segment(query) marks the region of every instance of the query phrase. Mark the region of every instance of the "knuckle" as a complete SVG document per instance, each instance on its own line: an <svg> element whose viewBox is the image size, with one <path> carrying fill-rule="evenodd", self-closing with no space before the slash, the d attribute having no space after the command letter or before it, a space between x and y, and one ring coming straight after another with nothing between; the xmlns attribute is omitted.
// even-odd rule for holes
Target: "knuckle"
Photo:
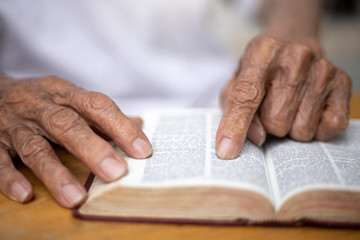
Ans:
<svg viewBox="0 0 360 240"><path fill-rule="evenodd" d="M258 85L254 83L246 81L240 81L234 85L232 91L231 91L229 100L232 104L237 105L243 106L246 105L246 106L256 108L260 104L261 96L261 92Z"/></svg>
<svg viewBox="0 0 360 240"><path fill-rule="evenodd" d="M49 75L51 76L47 76L41 77L36 79L37 83L41 85L41 86L50 87L56 86L63 83L63 80L53 75Z"/></svg>
<svg viewBox="0 0 360 240"><path fill-rule="evenodd" d="M326 129L335 133L340 133L346 130L347 127L349 123L349 119L346 115L340 114L336 114L331 118L326 121Z"/></svg>
<svg viewBox="0 0 360 240"><path fill-rule="evenodd" d="M69 177L69 173L68 170L60 165L53 162L49 162L45 163L42 163L40 167L38 168L42 170L37 170L43 181L51 185L60 185Z"/></svg>
<svg viewBox="0 0 360 240"><path fill-rule="evenodd" d="M321 59L317 60L317 64L318 64L320 70L330 73L335 73L335 68L331 62L324 58L319 58Z"/></svg>
<svg viewBox="0 0 360 240"><path fill-rule="evenodd" d="M45 139L38 135L28 135L24 137L23 137L22 141L21 141L19 150L19 154L25 162L26 166L30 159L36 156L41 152L49 152L50 148L49 144Z"/></svg>
<svg viewBox="0 0 360 240"><path fill-rule="evenodd" d="M300 57L304 57L313 56L313 52L311 48L308 46L303 44L297 43L291 43L289 46L289 48L293 54Z"/></svg>
<svg viewBox="0 0 360 240"><path fill-rule="evenodd" d="M288 133L288 129L282 122L278 121L266 121L268 122L264 122L264 124L263 124L265 128L268 133L278 137L283 137Z"/></svg>
<svg viewBox="0 0 360 240"><path fill-rule="evenodd" d="M104 94L96 92L88 92L85 99L85 104L91 108L91 109L96 111L105 112L115 107L116 106L112 100L107 96Z"/></svg>
<svg viewBox="0 0 360 240"><path fill-rule="evenodd" d="M55 136L59 136L63 135L71 129L74 129L77 125L82 123L80 116L75 112L72 109L63 107L56 107L58 108L54 108L51 110L45 111L43 114L43 120L44 124L49 131Z"/></svg>
<svg viewBox="0 0 360 240"><path fill-rule="evenodd" d="M27 81L21 80L23 81L20 81L15 85L10 88L5 92L1 94L2 96L0 97L2 101L3 104L11 105L13 108L18 104L32 99L33 97L31 91L29 91L30 87Z"/></svg>
<svg viewBox="0 0 360 240"><path fill-rule="evenodd" d="M255 43L254 44L262 46L262 45L266 46L271 45L276 45L280 44L280 42L274 38L269 36L263 35L258 35L253 38L251 42Z"/></svg>
<svg viewBox="0 0 360 240"><path fill-rule="evenodd" d="M3 157L5 155L9 157L10 157L7 150L5 150L6 148L4 145L3 147L1 143L0 146L0 154L2 155L2 158L0 158L0 175L3 179L7 178L4 176L15 169L14 168L13 165L11 161L7 161L7 157Z"/></svg>
<svg viewBox="0 0 360 240"><path fill-rule="evenodd" d="M302 70L311 64L311 60L314 56L312 50L307 46L300 44L295 43L290 45L287 52L288 56L286 57L290 58L287 60L293 59L293 61L289 61L290 66L292 65L290 64L295 64L296 67Z"/></svg>
<svg viewBox="0 0 360 240"><path fill-rule="evenodd" d="M122 117L121 119L120 117L116 123L116 127L115 127L118 131L120 136L133 136L129 138L131 138L136 137L140 131L137 125L132 122L131 120L126 117Z"/></svg>
<svg viewBox="0 0 360 240"><path fill-rule="evenodd" d="M67 81L56 76L50 75L51 76L40 77L42 78L33 79L38 82L37 83L52 95L52 97L57 97L62 96L69 92L70 91L76 87L71 83Z"/></svg>
<svg viewBox="0 0 360 240"><path fill-rule="evenodd" d="M250 68L244 69L237 79L229 86L231 89L229 92L228 100L232 103L236 105L252 107L253 108L257 108L261 101L264 95L263 88L265 84L265 80L266 70L258 67L252 67Z"/></svg>
<svg viewBox="0 0 360 240"><path fill-rule="evenodd" d="M48 75L50 76L45 76L38 79L39 82L42 83L57 83L62 80L59 79L61 78L56 77L58 76L52 75Z"/></svg>
<svg viewBox="0 0 360 240"><path fill-rule="evenodd" d="M311 61L313 57L312 51L306 46L299 44L291 44L283 48L281 52L280 61L280 66L282 73L286 75L286 83L288 86L296 88L304 83L306 75L311 64Z"/></svg>
<svg viewBox="0 0 360 240"><path fill-rule="evenodd" d="M307 142L313 139L313 138L316 133L315 129L309 124L305 122L300 122L302 123L295 123L292 128L289 135L290 135L291 138L298 141Z"/></svg>
<svg viewBox="0 0 360 240"><path fill-rule="evenodd" d="M242 68L246 68L250 66L270 66L270 65L272 61L275 57L277 52L280 48L282 45L282 43L273 38L266 36L262 35L254 37L247 46L245 52L241 61L241 66Z"/></svg>
<svg viewBox="0 0 360 240"><path fill-rule="evenodd" d="M266 131L271 134L278 137L283 137L289 132L290 126L291 121L289 121L288 115L276 110L274 110L262 107L260 110L260 117Z"/></svg>
<svg viewBox="0 0 360 240"><path fill-rule="evenodd" d="M6 175L10 175L13 170L14 170L9 164L1 163L0 164L0 172L2 179L2 181L8 178L9 176Z"/></svg>
<svg viewBox="0 0 360 240"><path fill-rule="evenodd" d="M346 90L350 92L351 91L352 83L350 78L344 71L340 69L336 69L337 75L338 73L338 78L340 79L339 81L342 87Z"/></svg>
<svg viewBox="0 0 360 240"><path fill-rule="evenodd" d="M320 58L315 64L315 89L313 89L317 92L326 89L329 83L333 78L335 74L335 68L332 63L325 59L326 58Z"/></svg>

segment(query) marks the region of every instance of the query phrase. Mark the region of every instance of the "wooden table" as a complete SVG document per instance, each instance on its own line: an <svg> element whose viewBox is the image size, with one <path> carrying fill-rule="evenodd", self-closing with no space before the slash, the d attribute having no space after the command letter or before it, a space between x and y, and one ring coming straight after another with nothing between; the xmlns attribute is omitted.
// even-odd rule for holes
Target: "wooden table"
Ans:
<svg viewBox="0 0 360 240"><path fill-rule="evenodd" d="M356 230L342 229L332 229L309 227L286 228L280 227L239 227L217 226L174 225L160 224L150 224L107 222L96 222L80 220L72 217L70 210L60 207L49 194L42 183L27 168L19 166L20 170L30 181L34 187L35 196L34 200L27 204L23 205L9 200L0 193L0 239L187 239L206 239L210 240L221 239L225 239L229 240L234 239L289 239L293 240L298 239L360 239L360 231ZM58 148L57 152L66 167L68 167L83 183L90 171L79 161L64 150ZM360 93L353 96L351 103L351 118L360 118Z"/></svg>

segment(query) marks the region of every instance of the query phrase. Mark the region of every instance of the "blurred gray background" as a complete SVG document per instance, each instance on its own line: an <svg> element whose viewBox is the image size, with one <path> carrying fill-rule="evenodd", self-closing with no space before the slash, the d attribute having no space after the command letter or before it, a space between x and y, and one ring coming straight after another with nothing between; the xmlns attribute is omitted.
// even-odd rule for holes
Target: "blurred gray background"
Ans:
<svg viewBox="0 0 360 240"><path fill-rule="evenodd" d="M353 92L360 93L360 1L356 0L327 0L325 3L325 10L324 19L322 23L321 38L325 52L325 54L330 61L336 66L341 68L350 75L353 85Z"/></svg>

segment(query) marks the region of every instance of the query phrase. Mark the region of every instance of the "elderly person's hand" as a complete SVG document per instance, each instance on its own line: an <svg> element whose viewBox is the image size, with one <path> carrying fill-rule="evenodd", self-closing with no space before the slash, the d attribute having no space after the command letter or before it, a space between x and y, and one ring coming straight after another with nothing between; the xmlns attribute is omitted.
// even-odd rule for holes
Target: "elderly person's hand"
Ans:
<svg viewBox="0 0 360 240"><path fill-rule="evenodd" d="M267 36L256 36L248 45L233 78L224 89L222 95L222 104L224 111L224 115L219 126L216 139L217 154L220 158L229 159L234 158L239 154L246 137L258 145L262 145L267 133L280 137L288 135L292 138L299 141L308 141L314 139L327 141L331 139L346 129L349 118L349 102L351 91L351 82L348 76L341 70L333 66L329 61L322 57L316 47L312 48L308 45L277 40Z"/></svg>
<svg viewBox="0 0 360 240"><path fill-rule="evenodd" d="M111 99L102 94L94 92L88 92L56 77L47 77L15 81L4 75L0 75L0 189L8 197L19 202L29 201L33 195L32 187L28 180L14 167L11 157L17 154L21 159L36 175L45 184L49 191L60 204L65 207L73 207L82 203L86 197L86 192L83 186L72 174L69 170L62 165L48 141L48 140L60 144L86 164L92 172L106 182L112 181L125 175L127 171L127 165L122 156L114 150L110 144L93 131L98 131L108 136L123 150L130 156L136 158L146 158L152 153L151 145L139 126L123 114Z"/></svg>
<svg viewBox="0 0 360 240"><path fill-rule="evenodd" d="M240 152L246 137L259 146L264 143L267 133L280 137L288 135L292 138L299 141L308 141L312 139L323 140L329 140L346 129L349 117L349 105L351 90L351 82L348 76L341 70L335 67L323 57L319 37L319 31L322 1L318 0L266 0L264 4L261 16L265 24L265 34L255 37L248 45L232 80L226 85L221 97L224 114L219 126L216 138L216 150L218 157L226 159L235 158Z"/></svg>

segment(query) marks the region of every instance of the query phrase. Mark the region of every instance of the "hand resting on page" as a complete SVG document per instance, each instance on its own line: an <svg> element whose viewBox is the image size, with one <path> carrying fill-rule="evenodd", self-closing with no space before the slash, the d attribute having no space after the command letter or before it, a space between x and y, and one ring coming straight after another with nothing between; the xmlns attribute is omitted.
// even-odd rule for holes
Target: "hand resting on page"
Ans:
<svg viewBox="0 0 360 240"><path fill-rule="evenodd" d="M216 139L217 155L221 158L228 159L235 158L240 152L246 137L259 146L263 144L268 133L280 137L288 135L293 139L300 141L309 141L313 139L327 141L344 131L348 125L349 119L349 102L351 94L351 80L341 69L335 67L320 54L319 47L316 47L294 42L281 41L271 37L260 35L251 40L247 47L236 72L224 89L221 97L224 114L219 126Z"/></svg>
<svg viewBox="0 0 360 240"><path fill-rule="evenodd" d="M101 93L89 92L61 79L52 76L40 78L27 79L16 81L5 75L0 75L0 173L1 177L0 184L1 191L11 199L20 202L28 202L33 196L33 190L31 184L14 166L11 158L18 155L27 167L28 166L45 185L54 198L58 201L61 206L70 208L81 204L86 198L86 191L82 185L69 170L62 165L48 141L60 144L89 167L92 172L106 182L112 181L125 175L127 171L127 166L122 156L116 152L110 144L94 132L94 129L108 136L130 156L136 158L146 158L151 154L152 148L147 138L138 125L123 114L111 99Z"/></svg>

